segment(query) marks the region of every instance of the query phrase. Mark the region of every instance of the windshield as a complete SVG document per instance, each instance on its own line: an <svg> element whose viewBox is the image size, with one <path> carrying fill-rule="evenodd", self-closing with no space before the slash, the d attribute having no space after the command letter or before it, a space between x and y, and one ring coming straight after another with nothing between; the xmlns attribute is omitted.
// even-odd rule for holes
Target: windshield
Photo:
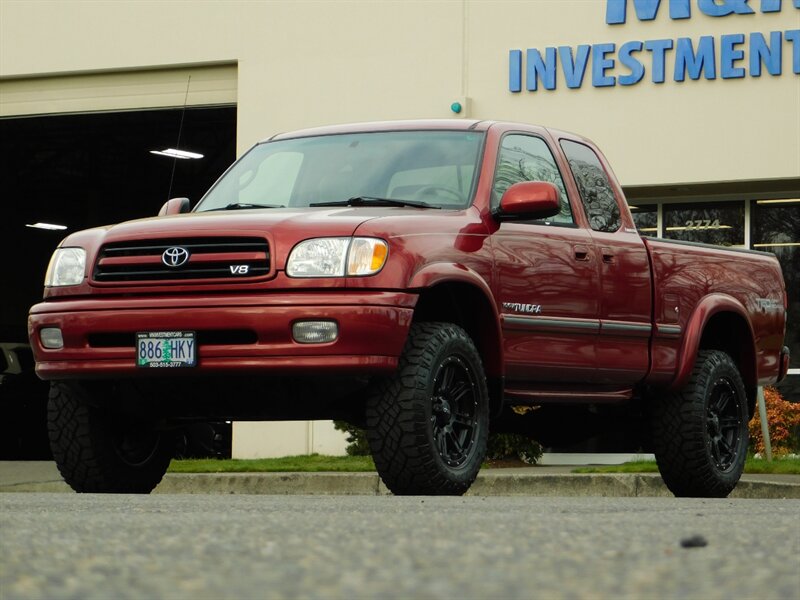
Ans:
<svg viewBox="0 0 800 600"><path fill-rule="evenodd" d="M352 198L394 201L405 201L445 209L461 209L469 207L483 134L478 132L450 131L395 131L318 136L262 143L256 146L235 163L203 198L196 208L198 212L239 208L253 208L306 207L328 203L345 203Z"/></svg>

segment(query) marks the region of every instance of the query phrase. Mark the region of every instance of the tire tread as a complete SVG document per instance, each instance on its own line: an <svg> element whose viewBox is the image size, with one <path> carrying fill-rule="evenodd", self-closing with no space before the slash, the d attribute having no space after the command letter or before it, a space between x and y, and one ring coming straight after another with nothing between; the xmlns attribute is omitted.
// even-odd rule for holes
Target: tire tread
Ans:
<svg viewBox="0 0 800 600"><path fill-rule="evenodd" d="M665 394L654 402L652 414L652 424L654 448L659 471L665 483L676 497L727 497L734 488L740 477L744 464L743 458L731 473L723 474L712 464L706 448L706 417L705 394L714 377L721 371L731 378L742 398L739 406L746 406L744 399L744 385L734 362L727 353L717 350L700 350L688 383L681 390ZM747 435L746 421L742 431Z"/></svg>
<svg viewBox="0 0 800 600"><path fill-rule="evenodd" d="M468 469L462 477L448 477L438 463L427 433L429 425L426 410L427 394L426 383L432 375L435 364L437 348L455 342L462 345L474 364L481 365L480 357L471 340L464 330L450 323L432 322L413 323L395 376L380 380L372 389L367 402L367 436L377 470L387 487L395 494L458 495L466 492L474 481L484 457L488 432L488 422L481 426L476 441L478 454L477 468ZM482 369L479 378L484 411L488 411L488 393Z"/></svg>

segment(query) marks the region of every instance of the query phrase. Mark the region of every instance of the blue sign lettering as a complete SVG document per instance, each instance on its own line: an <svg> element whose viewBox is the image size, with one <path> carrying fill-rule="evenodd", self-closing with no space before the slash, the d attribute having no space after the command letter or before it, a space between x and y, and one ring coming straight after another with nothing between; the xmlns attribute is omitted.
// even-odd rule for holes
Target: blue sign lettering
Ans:
<svg viewBox="0 0 800 600"><path fill-rule="evenodd" d="M545 59L543 60L541 55L537 49L528 49L527 54L527 70L526 75L527 89L535 92L538 88L538 80L541 77L545 89L552 90L556 88L556 49L552 47L548 47L545 51Z"/></svg>
<svg viewBox="0 0 800 600"><path fill-rule="evenodd" d="M677 39L674 75L674 81L684 81L687 71L691 80L697 80L700 76L701 68L706 79L716 79L714 43L713 36L702 36L699 41L697 50L695 53L691 38L681 38Z"/></svg>
<svg viewBox="0 0 800 600"><path fill-rule="evenodd" d="M509 90L512 92L520 92L522 88L522 52L519 50L515 50L511 49L509 53Z"/></svg>
<svg viewBox="0 0 800 600"><path fill-rule="evenodd" d="M668 39L654 40L644 42L645 49L652 53L652 81L655 83L664 83L665 79L666 63L666 51L673 49L673 41Z"/></svg>
<svg viewBox="0 0 800 600"><path fill-rule="evenodd" d="M747 4L749 0L698 0L698 6L703 13L709 16L719 17L734 14L753 14L756 12Z"/></svg>
<svg viewBox="0 0 800 600"><path fill-rule="evenodd" d="M793 74L800 74L800 29L797 30L790 30L785 32L784 36L786 40L791 42L793 47L792 51L793 61ZM795 0L796 4L800 4L800 0Z"/></svg>
<svg viewBox="0 0 800 600"><path fill-rule="evenodd" d="M721 49L720 53L721 57L720 71L722 79L739 78L745 77L745 69L741 67L736 67L736 63L744 59L744 51L738 47L745 43L745 34L731 34L721 36L720 45Z"/></svg>
<svg viewBox="0 0 800 600"><path fill-rule="evenodd" d="M569 88L580 88L582 84L591 49L590 45L581 45L577 47L576 55L573 59L572 48L564 46L559 47L559 54L566 83Z"/></svg>
<svg viewBox="0 0 800 600"><path fill-rule="evenodd" d="M641 52L643 48L643 43L638 41L632 41L624 44L620 47L619 54L619 62L629 69L632 72L628 75L623 75L618 77L618 82L622 85L626 86L636 84L644 77L645 69L641 62L632 54Z"/></svg>
<svg viewBox="0 0 800 600"><path fill-rule="evenodd" d="M768 73L772 75L781 75L782 52L781 32L772 32L770 35L770 41L768 46L763 34L756 32L750 34L750 75L753 77L760 77L762 64L766 67Z"/></svg>
<svg viewBox="0 0 800 600"><path fill-rule="evenodd" d="M604 44L595 44L592 50L592 82L594 87L607 87L615 85L615 78L611 76L606 75L606 71L613 68L616 61L606 57L615 51L615 44L609 43Z"/></svg>
<svg viewBox="0 0 800 600"><path fill-rule="evenodd" d="M511 92L547 90L556 89L559 70L568 88L577 90L585 83L587 66L591 63L591 83L593 87L632 86L642 81L650 69L650 80L656 84L664 84L669 68L673 81L708 79L732 79L761 76L762 69L774 77L782 74L784 42L791 47L792 73L800 75L800 28L784 31L724 34L717 38L707 35L695 40L687 37L615 43L582 44L574 47L566 46L509 50L508 85ZM607 0L606 23L611 24L626 23L628 6L633 6L637 19L644 21L653 21L663 3L658 0ZM696 6L703 14L714 17L755 14L755 0L696 0ZM691 18L692 1L688 0L668 0L670 19ZM781 12L782 0L760 0L761 13ZM793 7L800 10L800 0L792 0Z"/></svg>
<svg viewBox="0 0 800 600"><path fill-rule="evenodd" d="M714 17L721 17L733 14L756 14L749 4L749 0L697 0L698 8L703 14ZM627 16L628 0L607 0L606 13L606 24L625 24ZM655 19L659 10L661 0L631 0L637 17L641 21L650 21ZM671 19L687 19L691 17L691 11L690 0L669 0L669 14ZM781 0L761 0L761 13L779 12L781 8ZM800 7L800 0L792 0L795 7Z"/></svg>
<svg viewBox="0 0 800 600"><path fill-rule="evenodd" d="M606 24L622 24L626 22L626 17L628 0L607 0ZM641 21L654 20L658 11L661 0L633 0L633 4L637 17ZM669 0L670 17L673 19L685 19L690 17L690 7L689 0Z"/></svg>

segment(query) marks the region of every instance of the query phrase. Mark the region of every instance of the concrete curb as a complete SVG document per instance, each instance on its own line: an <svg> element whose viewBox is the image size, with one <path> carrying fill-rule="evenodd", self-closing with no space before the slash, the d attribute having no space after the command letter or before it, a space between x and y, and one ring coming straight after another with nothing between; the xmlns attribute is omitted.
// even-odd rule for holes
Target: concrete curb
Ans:
<svg viewBox="0 0 800 600"><path fill-rule="evenodd" d="M153 492L159 494L249 494L282 495L391 495L376 473L208 473L204 474L168 474ZM504 473L500 471L489 471L480 474L467 495L472 496L533 496L672 497L658 474L560 474ZM730 497L756 499L800 499L800 483L746 480L742 479ZM43 492L68 493L72 491L64 481L43 481L0 485L0 492Z"/></svg>

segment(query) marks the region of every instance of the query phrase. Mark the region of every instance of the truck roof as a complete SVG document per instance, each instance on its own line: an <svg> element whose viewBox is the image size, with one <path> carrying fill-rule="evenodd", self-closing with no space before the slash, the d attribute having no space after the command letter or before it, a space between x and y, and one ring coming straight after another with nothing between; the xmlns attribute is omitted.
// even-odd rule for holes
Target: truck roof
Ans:
<svg viewBox="0 0 800 600"><path fill-rule="evenodd" d="M475 131L484 132L496 125L508 129L514 129L518 127L523 130L532 131L549 131L552 136L559 137L564 136L585 142L594 147L593 143L585 137L569 132L534 124L520 123L492 120L458 119L417 119L413 120L395 120L366 122L332 125L310 128L276 134L268 138L262 139L262 142L315 136L384 131L440 130L463 131Z"/></svg>
<svg viewBox="0 0 800 600"><path fill-rule="evenodd" d="M278 134L261 141L266 141L323 135L381 131L439 130L474 131L485 131L496 121L459 119L420 119L416 120L379 121L316 127Z"/></svg>

